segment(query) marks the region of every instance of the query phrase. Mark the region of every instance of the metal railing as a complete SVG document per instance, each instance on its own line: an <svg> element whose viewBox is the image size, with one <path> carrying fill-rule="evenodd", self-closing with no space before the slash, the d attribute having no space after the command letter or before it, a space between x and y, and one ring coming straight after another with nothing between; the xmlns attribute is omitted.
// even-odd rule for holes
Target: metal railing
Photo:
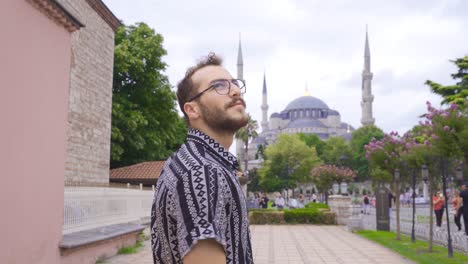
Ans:
<svg viewBox="0 0 468 264"><path fill-rule="evenodd" d="M429 240L429 228L430 214L428 207L416 207L415 224L415 233L417 239ZM450 215L450 226L453 248L468 254L468 236L466 236L464 232L457 232L458 229L454 223L453 215ZM400 224L401 232L407 235L411 235L412 227L412 208L401 208L400 215ZM444 210L443 220L441 229L435 227L435 214L434 217L434 222L433 241L438 244L445 246L447 246L448 239L446 218ZM370 214L366 215L362 215L362 221L364 229L376 230L376 212L375 208L370 208ZM396 233L396 211L393 209L390 220L390 230ZM464 230L463 221L462 222L462 230Z"/></svg>
<svg viewBox="0 0 468 264"><path fill-rule="evenodd" d="M147 221L150 217L153 198L153 191L149 190L124 189L120 188L100 187L76 187L66 186L64 194L64 222L62 230L63 235L84 230L122 223Z"/></svg>

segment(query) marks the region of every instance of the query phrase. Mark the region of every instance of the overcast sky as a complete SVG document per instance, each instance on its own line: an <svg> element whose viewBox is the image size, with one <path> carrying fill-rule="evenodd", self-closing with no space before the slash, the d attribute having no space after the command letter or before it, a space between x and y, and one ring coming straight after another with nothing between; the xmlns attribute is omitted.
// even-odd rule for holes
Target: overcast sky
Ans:
<svg viewBox="0 0 468 264"><path fill-rule="evenodd" d="M310 94L323 100L329 107L339 111L343 120L356 128L360 127L361 109L361 73L363 69L366 23L368 28L371 57L371 69L373 73L372 92L375 96L373 107L376 124L386 132L393 130L403 133L418 123L418 116L425 112L425 102L429 100L438 106L440 97L430 93L424 82L428 79L445 84L455 83L449 75L457 69L449 60L468 55L468 14L468 0L427 0L361 1L335 0L331 1L253 0L226 1L222 0L132 0L103 0L113 13L126 24L144 22L148 24L164 37L164 47L169 54L163 60L169 65L166 73L173 86L182 78L187 67L192 66L197 59L213 51L223 57L225 66L235 77L239 37L241 33L244 67L244 78L247 84L246 102L248 112L261 124L261 96L264 71L267 79L269 114L282 111L290 101L303 95L307 83Z"/></svg>

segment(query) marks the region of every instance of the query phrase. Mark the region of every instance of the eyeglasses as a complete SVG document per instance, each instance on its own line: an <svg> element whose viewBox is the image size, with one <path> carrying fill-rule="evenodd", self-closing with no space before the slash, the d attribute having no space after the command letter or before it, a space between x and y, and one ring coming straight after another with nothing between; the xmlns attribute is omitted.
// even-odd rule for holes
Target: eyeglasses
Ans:
<svg viewBox="0 0 468 264"><path fill-rule="evenodd" d="M190 102L196 99L209 90L213 89L220 95L226 95L230 93L231 88L231 84L234 85L240 89L240 93L241 95L245 94L246 90L245 83L243 80L239 79L220 79L212 81L210 86L187 101L188 102Z"/></svg>

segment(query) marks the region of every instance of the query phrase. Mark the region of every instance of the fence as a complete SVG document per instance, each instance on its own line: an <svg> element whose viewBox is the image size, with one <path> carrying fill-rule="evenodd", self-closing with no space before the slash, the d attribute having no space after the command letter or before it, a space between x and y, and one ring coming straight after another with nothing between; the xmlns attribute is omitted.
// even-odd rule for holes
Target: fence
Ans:
<svg viewBox="0 0 468 264"><path fill-rule="evenodd" d="M415 217L415 234L417 239L429 240L429 228L430 214L428 206L424 206L422 207L417 207ZM464 232L458 232L453 220L453 216L451 213L450 218L450 228L453 248L468 254L468 236L466 236ZM400 209L400 226L401 232L407 235L411 235L412 227L412 208L405 207ZM435 218L434 223L433 241L438 244L445 246L448 244L448 239L446 219L445 211L444 210L442 229L435 229ZM375 208L372 208L369 215L362 215L362 220L363 228L366 229L376 230L376 212ZM390 227L391 231L396 232L396 210L392 211L390 221ZM462 230L464 228L462 222Z"/></svg>
<svg viewBox="0 0 468 264"><path fill-rule="evenodd" d="M128 189L104 187L90 187L66 186L64 196L64 215L63 234L67 234L79 231L106 226L114 224L132 222L144 222L149 221L153 197L153 191L149 190Z"/></svg>

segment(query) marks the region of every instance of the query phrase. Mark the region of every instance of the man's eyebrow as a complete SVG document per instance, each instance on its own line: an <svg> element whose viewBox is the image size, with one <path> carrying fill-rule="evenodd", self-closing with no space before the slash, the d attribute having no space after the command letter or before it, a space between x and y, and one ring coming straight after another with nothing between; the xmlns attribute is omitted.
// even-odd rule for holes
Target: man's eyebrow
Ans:
<svg viewBox="0 0 468 264"><path fill-rule="evenodd" d="M209 84L211 85L216 82L219 81L223 81L227 79L214 79L216 80L212 80Z"/></svg>

